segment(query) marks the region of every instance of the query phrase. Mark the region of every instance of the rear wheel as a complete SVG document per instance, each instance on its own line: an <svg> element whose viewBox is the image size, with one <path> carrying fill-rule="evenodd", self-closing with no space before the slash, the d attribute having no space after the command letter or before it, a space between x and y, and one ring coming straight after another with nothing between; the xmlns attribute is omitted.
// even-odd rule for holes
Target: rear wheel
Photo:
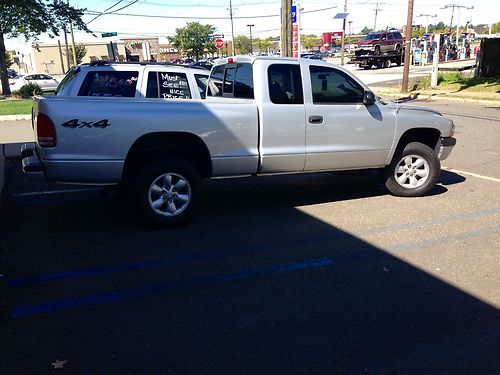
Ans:
<svg viewBox="0 0 500 375"><path fill-rule="evenodd" d="M137 178L136 182L135 191L136 198L141 212L148 221L156 225L164 227L168 227L180 225L188 221L193 217L197 210L201 192L201 178L199 172L189 163L183 160L173 159L165 159L153 163L147 166Z"/></svg>
<svg viewBox="0 0 500 375"><path fill-rule="evenodd" d="M389 59L387 59L384 63L384 67L386 68L390 68L392 64L392 61Z"/></svg>
<svg viewBox="0 0 500 375"><path fill-rule="evenodd" d="M395 50L397 54L399 54L401 50L401 45L399 44L397 44Z"/></svg>
<svg viewBox="0 0 500 375"><path fill-rule="evenodd" d="M384 172L385 186L392 194L397 196L412 197L421 196L426 194L436 185L440 172L440 162L433 150L426 145L416 142L407 144L402 152L396 153L390 165L385 168Z"/></svg>

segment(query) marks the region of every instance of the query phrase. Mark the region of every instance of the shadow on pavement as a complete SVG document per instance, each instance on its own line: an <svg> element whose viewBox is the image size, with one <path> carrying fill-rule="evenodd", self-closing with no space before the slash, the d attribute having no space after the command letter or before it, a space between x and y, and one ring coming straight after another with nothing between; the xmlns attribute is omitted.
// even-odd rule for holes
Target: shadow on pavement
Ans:
<svg viewBox="0 0 500 375"><path fill-rule="evenodd" d="M378 374L429 373L498 373L499 314L497 309L341 229L303 213L301 206L329 202L333 214L345 215L337 202L358 200L385 194L372 174L339 177L333 174L309 175L207 182L206 204L198 218L188 226L165 231L143 229L138 218L132 221L128 203L118 196L100 197L95 193L83 194L63 204L49 201L25 207L10 199L2 216L0 251L7 264L3 278L10 280L51 273L110 267L110 272L19 286L2 285L8 303L2 309L0 349L5 359L0 362L0 373L44 373L53 370L51 363L57 359L68 361L64 368L71 373L90 373L291 374L373 373ZM15 318L8 315L17 307L64 300L76 297L127 293L138 288L151 288L152 294L104 303L98 299L80 306ZM328 266L285 272L252 274L249 270L262 269L311 259L327 259L332 262ZM247 277L214 279L210 282L194 284L180 283L209 275L232 275L236 273ZM151 267L116 271L112 265L150 262ZM462 182L448 171L443 177L447 184ZM165 281L179 286L167 290L153 289ZM407 251L418 251L420 245L416 242ZM161 259L184 259L188 260L169 263ZM391 207L387 207L380 215L391 215Z"/></svg>

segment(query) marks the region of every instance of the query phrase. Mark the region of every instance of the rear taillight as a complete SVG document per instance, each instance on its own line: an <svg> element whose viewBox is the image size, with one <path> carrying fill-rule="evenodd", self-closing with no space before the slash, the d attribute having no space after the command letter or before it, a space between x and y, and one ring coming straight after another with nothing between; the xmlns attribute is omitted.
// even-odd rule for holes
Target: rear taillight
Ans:
<svg viewBox="0 0 500 375"><path fill-rule="evenodd" d="M51 119L47 116L40 112L36 118L36 130L38 143L40 147L56 147L56 134L54 125Z"/></svg>

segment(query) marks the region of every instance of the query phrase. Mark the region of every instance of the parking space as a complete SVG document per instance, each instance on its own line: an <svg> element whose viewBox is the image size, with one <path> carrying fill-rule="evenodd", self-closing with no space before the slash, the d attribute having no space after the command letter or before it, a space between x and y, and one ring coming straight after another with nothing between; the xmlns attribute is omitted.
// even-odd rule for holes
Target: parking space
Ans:
<svg viewBox="0 0 500 375"><path fill-rule="evenodd" d="M187 226L169 230L154 230L142 223L127 198L110 189L29 182L21 173L18 159L5 160L5 184L1 214L0 285L2 338L1 351L9 361L0 361L0 373L44 373L52 370L55 359L67 361L61 372L76 373L496 373L498 369L500 253L500 179L498 146L500 130L498 108L439 103L418 103L444 111L456 122L458 143L450 158L444 161L440 184L425 198L398 198L386 194L377 172L327 173L207 181L204 206L196 219Z"/></svg>

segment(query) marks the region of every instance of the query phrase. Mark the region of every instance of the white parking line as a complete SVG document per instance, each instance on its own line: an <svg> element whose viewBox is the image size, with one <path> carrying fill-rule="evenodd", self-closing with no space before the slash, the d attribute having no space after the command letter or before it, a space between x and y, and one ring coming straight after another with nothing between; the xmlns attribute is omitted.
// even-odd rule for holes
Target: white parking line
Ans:
<svg viewBox="0 0 500 375"><path fill-rule="evenodd" d="M63 190L45 191L33 192L17 193L11 194L15 197L37 196L42 195L48 195L57 194L70 193L91 192L102 190L102 188L88 188L84 189L71 189Z"/></svg>
<svg viewBox="0 0 500 375"><path fill-rule="evenodd" d="M468 175L482 179L500 183L500 179L482 175L470 172L453 169L451 168L443 167L444 170L452 172L459 174L463 174Z"/></svg>

